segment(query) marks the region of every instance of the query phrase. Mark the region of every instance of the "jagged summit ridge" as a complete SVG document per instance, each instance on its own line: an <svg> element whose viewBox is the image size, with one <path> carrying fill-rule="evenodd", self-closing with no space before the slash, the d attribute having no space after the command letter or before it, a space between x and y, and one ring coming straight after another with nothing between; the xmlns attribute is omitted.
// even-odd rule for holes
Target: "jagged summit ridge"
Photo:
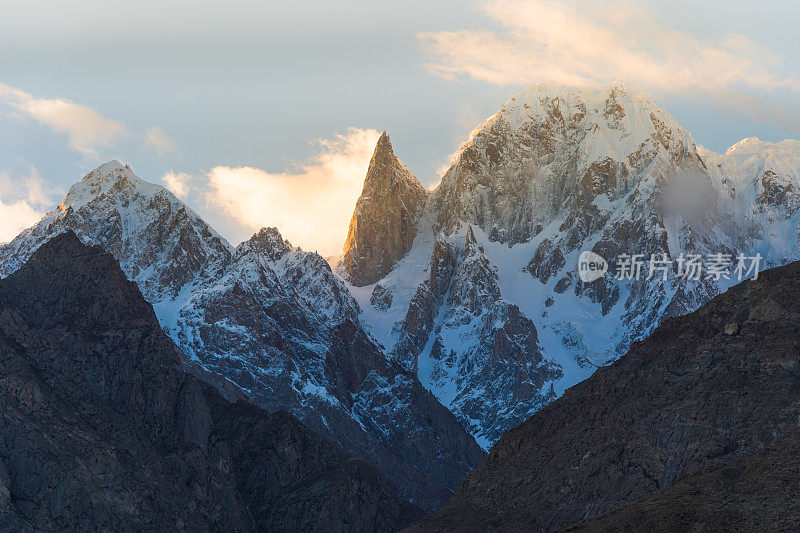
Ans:
<svg viewBox="0 0 800 533"><path fill-rule="evenodd" d="M417 177L395 156L388 134L384 131L378 141L369 165L361 195L357 201L344 247L343 265L352 284L358 286L370 285L388 273L397 261L403 257L412 246L418 220L426 201L427 193Z"/></svg>
<svg viewBox="0 0 800 533"><path fill-rule="evenodd" d="M128 281L116 260L98 246L86 246L69 230L44 243L18 271L0 281L0 410L5 418L0 427L0 529L7 531L73 530L210 530L255 531L324 530L337 523L352 531L396 530L421 514L396 493L396 489L370 466L352 458L285 412L271 414L243 401L231 402L181 369L182 355L160 327L151 305L144 300L136 284Z"/></svg>
<svg viewBox="0 0 800 533"><path fill-rule="evenodd" d="M461 221L477 224L497 240L514 244L528 241L572 203L582 210L596 202L619 199L648 177L668 176L681 166L700 165L694 142L669 113L655 105L644 92L624 85L614 85L595 91L585 91L544 84L525 89L513 97L493 116L475 129L456 155L433 197L440 225L452 232Z"/></svg>
<svg viewBox="0 0 800 533"><path fill-rule="evenodd" d="M300 249L292 246L288 240L284 239L277 228L273 227L261 229L248 240L240 244L237 248L237 253L241 253L244 251L252 251L266 255L272 261L278 260L286 254L293 251L300 251Z"/></svg>
<svg viewBox="0 0 800 533"><path fill-rule="evenodd" d="M222 375L260 408L288 411L344 448L348 454L367 459L388 477L407 496L430 508L446 501L464 474L481 460L483 452L452 415L410 375L386 357L381 347L361 328L358 304L322 256L293 247L276 228L264 228L234 249L186 205L167 190L138 179L129 168L113 162L94 171L73 186L62 205L0 250L0 275L10 274L45 241L71 229L85 242L99 245L118 259L126 274L154 306L160 324L190 360L186 365L217 384Z"/></svg>
<svg viewBox="0 0 800 533"><path fill-rule="evenodd" d="M68 230L74 231L83 241L99 244L117 258L128 276L139 284L145 297L154 304L174 298L184 287L191 285L215 270L232 256L233 248L227 241L201 219L199 215L163 187L146 182L135 175L129 166L112 160L90 172L79 182L71 186L65 198L37 224L25 230L10 243L0 249L0 275L6 275L14 271L40 246L55 234Z"/></svg>
<svg viewBox="0 0 800 533"><path fill-rule="evenodd" d="M475 128L455 156L440 185L429 194L411 249L371 292L354 289L366 327L450 409L486 448L501 434L601 366L619 357L633 341L643 337L666 317L686 314L728 287L732 281L702 278L695 283L673 277L635 281L614 279L616 258L625 253L676 259L682 254L762 254L765 265L778 265L799 257L800 159L797 141L769 143L747 138L726 154L700 153L690 133L643 91L624 83L586 91L542 83L516 94L494 115ZM576 267L581 251L591 251L609 260L609 274L592 284L580 281ZM486 345L496 347L489 357L484 356Z"/></svg>

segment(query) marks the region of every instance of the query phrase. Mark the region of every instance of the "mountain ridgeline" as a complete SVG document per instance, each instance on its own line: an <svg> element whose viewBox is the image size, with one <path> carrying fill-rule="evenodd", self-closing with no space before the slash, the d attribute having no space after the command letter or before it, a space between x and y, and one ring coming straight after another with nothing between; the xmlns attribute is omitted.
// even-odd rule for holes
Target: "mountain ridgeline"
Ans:
<svg viewBox="0 0 800 533"><path fill-rule="evenodd" d="M745 139L720 155L698 147L690 134L641 90L622 84L587 91L542 83L521 91L470 133L436 188L428 191L397 156L386 132L377 142L351 221L341 260L334 265L287 242L276 228L265 228L235 248L170 191L139 179L128 166L112 161L94 170L73 186L58 207L0 249L0 275L11 282L44 245L67 231L108 253L151 305L160 326L207 404L212 427L223 427L217 409L231 409L205 382L227 398L251 401L248 413L280 412L305 435L323 434L331 446L314 452L328 458L329 483L350 483L344 465L351 465L381 501L392 501L397 512L384 516L365 504L352 512L397 528L422 508L429 512L451 503L424 524L441 529L466 527L467 517L481 527L558 528L624 508L647 496L665 503L680 490L677 478L740 460L789 438L793 413L790 325L777 315L785 297L756 282L723 295L737 280L704 276L692 281L675 275L679 258L691 255L763 256L762 269L800 260L800 142ZM665 275L618 280L614 275L623 254L661 257L670 264ZM589 283L581 281L576 266L582 251L592 251L609 261L609 274ZM725 390L738 390L745 399L735 408L721 399L708 414L700 412L701 398L727 398ZM306 482L323 470L306 471L292 487L318 490L323 505L329 485ZM316 528L302 507L306 494L286 497L302 527ZM61 522L35 521L23 502L13 518L36 527L60 527ZM721 303L766 313L761 319L720 308ZM353 487L342 489L341 504L363 497ZM0 468L0 485L20 490ZM789 295L795 289L776 274L770 274ZM392 500L391 485L412 503ZM225 498L251 498L239 488ZM753 381L741 382L735 364ZM112 378L103 372L94 377L101 384ZM781 393L754 402L773 388ZM188 517L168 515L186 525Z"/></svg>
<svg viewBox="0 0 800 533"><path fill-rule="evenodd" d="M680 256L762 256L761 269L800 258L798 196L800 181L800 141L772 143L747 138L720 155L698 148L690 134L641 90L620 84L597 90L578 90L544 83L522 91L471 133L470 138L456 153L439 186L428 194L421 214L410 215L403 227L416 226L413 244L401 260L383 244L391 239L383 225L367 223L381 217L363 196L358 202L348 242L359 242L359 254L339 269L363 310L361 321L402 366L413 372L487 449L507 430L519 424L568 388L623 354L634 340L645 338L663 319L688 313L734 284L736 279L682 279L676 275ZM624 254L663 258L668 262L668 275L648 276L646 263L640 280L616 279L617 259ZM576 274L580 252L592 251L609 261L609 274L591 283L583 283ZM391 212L403 213L401 198L392 195L395 185L389 173L371 175L367 197L397 198ZM394 265L381 279L353 277L351 272L385 272L389 263Z"/></svg>
<svg viewBox="0 0 800 533"><path fill-rule="evenodd" d="M129 167L113 161L93 171L73 187L56 209L0 250L0 274L10 274L41 245L64 231L73 230L83 241L101 246L117 259L125 272L152 304L162 326L188 358L187 367L220 386L233 387L258 406L271 411L286 410L354 456L369 460L408 497L432 510L446 501L466 473L478 464L485 454L452 414L423 388L415 376L384 354L380 346L362 329L357 302L321 256L294 248L274 229L263 229L235 249L171 192L137 178Z"/></svg>
<svg viewBox="0 0 800 533"><path fill-rule="evenodd" d="M211 387L182 370L183 355L165 333L135 283L128 281L115 259L99 248L85 245L70 231L45 242L18 270L0 282L0 404L3 412L0 434L0 529L21 531L70 530L391 531L422 515L378 471L363 461L352 458L285 412L269 413L243 401L230 402Z"/></svg>

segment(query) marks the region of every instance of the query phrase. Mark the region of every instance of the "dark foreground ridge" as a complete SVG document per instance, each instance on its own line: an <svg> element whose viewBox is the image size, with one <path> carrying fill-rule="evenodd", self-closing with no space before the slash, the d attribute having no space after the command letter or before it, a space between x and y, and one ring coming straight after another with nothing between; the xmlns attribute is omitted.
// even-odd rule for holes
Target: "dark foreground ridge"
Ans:
<svg viewBox="0 0 800 533"><path fill-rule="evenodd" d="M670 515L677 530L698 526L755 529L761 524L798 524L800 513L797 498L797 433L800 413L800 262L763 272L756 281L743 282L687 316L668 319L646 340L634 344L625 356L574 387L523 424L505 434L478 469L468 476L448 505L411 529L423 531L478 530L555 530L620 509L582 527L593 529L636 527L658 524L657 517Z"/></svg>
<svg viewBox="0 0 800 533"><path fill-rule="evenodd" d="M117 262L98 247L85 246L72 232L60 235L41 247L23 267L0 283L0 530L139 530L394 531L420 516L420 511L405 500L372 466L350 457L287 413L269 413L244 402L230 403L208 385L181 370L182 354L162 331L153 312L135 284L126 279Z"/></svg>
<svg viewBox="0 0 800 533"><path fill-rule="evenodd" d="M723 465L717 465L703 472L686 476L670 487L657 492L641 501L630 504L599 518L580 523L567 530L576 532L655 531L667 528L673 531L800 531L800 492L797 487L800 476L800 436L794 435L765 450Z"/></svg>

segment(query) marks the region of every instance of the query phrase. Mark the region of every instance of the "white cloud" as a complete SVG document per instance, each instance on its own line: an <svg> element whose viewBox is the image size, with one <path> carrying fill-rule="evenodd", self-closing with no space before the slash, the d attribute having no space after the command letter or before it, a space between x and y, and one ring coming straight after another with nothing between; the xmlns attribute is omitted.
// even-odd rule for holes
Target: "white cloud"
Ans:
<svg viewBox="0 0 800 533"><path fill-rule="evenodd" d="M186 198L190 190L190 185L193 179L190 175L182 172L176 173L173 170L165 174L162 178L162 182L165 184L166 188L172 192L178 197L182 199Z"/></svg>
<svg viewBox="0 0 800 533"><path fill-rule="evenodd" d="M9 172L0 172L0 242L9 242L24 229L38 222L43 216L45 210L51 207L52 200L44 181L34 167L30 167L26 175L13 177Z"/></svg>
<svg viewBox="0 0 800 533"><path fill-rule="evenodd" d="M154 150L160 155L162 156L175 151L176 147L175 141L166 135L161 128L153 126L146 130L144 134L144 142L145 146Z"/></svg>
<svg viewBox="0 0 800 533"><path fill-rule="evenodd" d="M345 135L337 135L331 140L317 140L321 150L308 160L284 172L274 173L251 167L215 167L208 173L209 189L206 196L210 207L219 209L249 232L254 232L265 226L276 226L286 239L306 250L319 252L324 255L333 255L341 252L354 206L362 187L367 168L379 134L377 130L350 128Z"/></svg>
<svg viewBox="0 0 800 533"><path fill-rule="evenodd" d="M777 89L800 91L800 77L781 72L781 60L768 50L741 35L729 35L717 41L694 36L674 28L663 26L654 12L635 1L602 0L594 3L545 0L487 0L481 8L502 30L425 32L417 35L432 60L424 68L437 75L453 79L463 76L496 84L530 84L547 80L578 86L605 84L620 79L629 80L653 91L705 92L716 96L722 91Z"/></svg>
<svg viewBox="0 0 800 533"><path fill-rule="evenodd" d="M111 146L118 140L128 135L124 124L108 119L90 107L75 103L65 99L49 99L37 98L22 90L0 83L0 100L7 102L19 111L29 115L41 124L47 126L56 133L67 134L71 148L89 157L98 157L97 150Z"/></svg>

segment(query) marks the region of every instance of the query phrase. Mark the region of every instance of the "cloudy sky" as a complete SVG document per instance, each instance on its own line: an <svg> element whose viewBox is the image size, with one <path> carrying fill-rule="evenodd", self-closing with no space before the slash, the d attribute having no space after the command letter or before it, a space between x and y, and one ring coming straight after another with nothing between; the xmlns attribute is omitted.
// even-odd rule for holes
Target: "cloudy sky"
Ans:
<svg viewBox="0 0 800 533"><path fill-rule="evenodd" d="M339 251L378 131L388 130L396 152L427 186L436 181L439 171L470 130L522 87L545 80L581 86L624 80L643 87L705 146L719 152L748 135L770 140L800 137L800 5L789 0L752 2L626 1L572 2L568 0L403 1L204 1L3 0L0 4L0 242L8 240L58 203L70 184L101 163L114 158L130 164L141 178L164 184L188 202L236 245L261 226L276 225L293 243L328 254Z"/></svg>

